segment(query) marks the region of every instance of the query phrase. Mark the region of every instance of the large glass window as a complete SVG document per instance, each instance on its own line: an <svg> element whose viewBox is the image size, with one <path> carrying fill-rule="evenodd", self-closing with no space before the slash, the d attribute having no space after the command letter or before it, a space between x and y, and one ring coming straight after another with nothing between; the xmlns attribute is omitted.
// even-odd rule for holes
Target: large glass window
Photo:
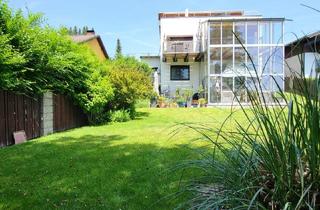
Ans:
<svg viewBox="0 0 320 210"><path fill-rule="evenodd" d="M272 43L275 44L281 44L283 43L283 39L282 35L283 31L282 24L281 22L273 22L272 25L272 38L273 36Z"/></svg>
<svg viewBox="0 0 320 210"><path fill-rule="evenodd" d="M211 48L210 53L210 74L220 74L221 72L221 49L220 47L218 48Z"/></svg>
<svg viewBox="0 0 320 210"><path fill-rule="evenodd" d="M231 47L224 47L226 48L222 48L222 72L226 74L234 73L233 72L233 48Z"/></svg>
<svg viewBox="0 0 320 210"><path fill-rule="evenodd" d="M235 44L245 44L245 23L241 22L235 22L235 27L234 32L237 37L235 37Z"/></svg>
<svg viewBox="0 0 320 210"><path fill-rule="evenodd" d="M260 65L262 74L268 74L272 73L270 71L271 58L270 51L270 47L260 47L260 55L259 57L260 61Z"/></svg>
<svg viewBox="0 0 320 210"><path fill-rule="evenodd" d="M283 74L283 61L284 63L283 55L283 47L273 47L272 50L272 72L276 74Z"/></svg>
<svg viewBox="0 0 320 210"><path fill-rule="evenodd" d="M223 103L231 103L233 100L233 77L222 77L222 84L221 101Z"/></svg>
<svg viewBox="0 0 320 210"><path fill-rule="evenodd" d="M223 22L225 23L222 23L222 43L225 44L233 44L233 25L232 21L231 23L227 22Z"/></svg>
<svg viewBox="0 0 320 210"><path fill-rule="evenodd" d="M234 50L234 73L237 75L245 74L246 72L246 53L243 47L235 47Z"/></svg>
<svg viewBox="0 0 320 210"><path fill-rule="evenodd" d="M170 76L171 80L190 80L190 68L189 66L175 65L176 66L171 66Z"/></svg>
<svg viewBox="0 0 320 210"><path fill-rule="evenodd" d="M272 76L271 80L272 84L272 91L278 91L282 90L283 92L284 88L284 81L283 76L278 75L276 76Z"/></svg>
<svg viewBox="0 0 320 210"><path fill-rule="evenodd" d="M235 77L234 80L234 92L236 97L237 97L236 101L245 102L246 100L246 94L245 81L245 77L243 76L238 76L240 77Z"/></svg>
<svg viewBox="0 0 320 210"><path fill-rule="evenodd" d="M222 91L233 91L233 77L222 77Z"/></svg>
<svg viewBox="0 0 320 210"><path fill-rule="evenodd" d="M270 41L270 22L260 22L259 25L259 43L262 44L268 44L272 43Z"/></svg>
<svg viewBox="0 0 320 210"><path fill-rule="evenodd" d="M221 77L210 77L210 103L220 103L221 101Z"/></svg>
<svg viewBox="0 0 320 210"><path fill-rule="evenodd" d="M267 76L262 76L261 83L262 83L261 86L263 91L269 91L271 87L271 78L268 74Z"/></svg>
<svg viewBox="0 0 320 210"><path fill-rule="evenodd" d="M255 71L258 70L258 47L248 47L247 50L248 51L247 66L252 75L255 75L256 74Z"/></svg>
<svg viewBox="0 0 320 210"><path fill-rule="evenodd" d="M212 23L210 26L210 44L221 44L221 23Z"/></svg>
<svg viewBox="0 0 320 210"><path fill-rule="evenodd" d="M248 22L247 25L247 44L258 44L258 23L256 22Z"/></svg>
<svg viewBox="0 0 320 210"><path fill-rule="evenodd" d="M258 89L259 89L258 82L258 78L256 77L248 77L246 81L246 85L248 90L250 91L254 91Z"/></svg>

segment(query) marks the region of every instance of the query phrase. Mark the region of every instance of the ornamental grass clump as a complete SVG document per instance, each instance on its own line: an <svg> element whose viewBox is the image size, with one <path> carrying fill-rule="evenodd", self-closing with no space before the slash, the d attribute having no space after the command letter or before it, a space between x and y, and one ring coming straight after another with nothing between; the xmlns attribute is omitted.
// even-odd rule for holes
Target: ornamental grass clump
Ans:
<svg viewBox="0 0 320 210"><path fill-rule="evenodd" d="M284 209L320 209L320 105L319 101L320 95L320 83L319 74L311 81L305 78L303 69L302 74L290 93L284 93L278 84L279 92L272 95L273 105L267 104L267 98L259 82L251 89L245 87L252 106L248 108L242 106L239 100L238 104L247 124L244 119L234 118L234 114L239 112L239 109L232 113L218 130L198 126L192 128L213 145L212 154L204 156L202 159L182 164L184 168L196 168L201 170L201 175L189 182L185 190L192 194L192 198L181 206L191 209L273 209L277 210ZM236 125L236 129L226 129L226 123L231 119Z"/></svg>

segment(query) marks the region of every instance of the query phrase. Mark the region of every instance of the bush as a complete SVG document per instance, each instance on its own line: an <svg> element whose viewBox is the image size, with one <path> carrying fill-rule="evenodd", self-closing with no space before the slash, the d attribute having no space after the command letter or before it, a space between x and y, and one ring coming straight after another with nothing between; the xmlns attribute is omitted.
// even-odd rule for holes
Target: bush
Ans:
<svg viewBox="0 0 320 210"><path fill-rule="evenodd" d="M113 96L113 90L110 82L107 77L102 77L99 73L101 69L106 68L105 64L101 63L98 59L87 46L74 43L69 36L67 30L63 28L56 30L44 24L42 15L29 13L25 17L21 10L15 11L11 10L7 5L0 0L0 67L1 71L0 84L2 89L8 90L27 95L40 95L45 92L51 91L67 95L87 113L91 123L97 123L103 121L106 105Z"/></svg>
<svg viewBox="0 0 320 210"><path fill-rule="evenodd" d="M125 110L118 110L111 113L110 121L113 122L125 122L131 120L131 117L129 111Z"/></svg>
<svg viewBox="0 0 320 210"><path fill-rule="evenodd" d="M108 106L115 110L119 110L122 109L130 111L132 117L134 117L135 105L138 100L149 99L153 95L151 79L149 74L147 70L143 69L137 68L139 62L137 60L135 65L131 64L125 65L126 59L120 57L120 60L109 61L108 64L107 72L114 91L114 97L112 101L111 100ZM130 62L134 62L131 59Z"/></svg>
<svg viewBox="0 0 320 210"><path fill-rule="evenodd" d="M63 94L68 96L85 111L91 124L98 124L106 122L109 118L109 110L113 111L123 109L129 111L131 118L135 117L135 103L140 99L148 98L152 92L151 78L149 77L151 70L148 65L140 62L134 58L121 56L117 59L105 62L101 62L88 46L79 44L73 42L68 34L68 30L64 28L57 30L50 27L45 24L41 15L29 13L25 17L21 10L15 11L11 10L2 0L0 0L0 69L1 73L0 82L0 87L5 90L9 90L26 95L40 95L45 92L50 91Z"/></svg>

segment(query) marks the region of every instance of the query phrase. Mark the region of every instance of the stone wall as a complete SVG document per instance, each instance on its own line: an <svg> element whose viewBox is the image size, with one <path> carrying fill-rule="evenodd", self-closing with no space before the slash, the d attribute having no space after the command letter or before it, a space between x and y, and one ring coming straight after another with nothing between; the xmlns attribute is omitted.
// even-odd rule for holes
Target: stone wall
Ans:
<svg viewBox="0 0 320 210"><path fill-rule="evenodd" d="M42 135L46 135L54 133L53 132L53 93L49 92L48 92L44 94L42 100L42 119L41 123L42 123L41 127L42 129Z"/></svg>

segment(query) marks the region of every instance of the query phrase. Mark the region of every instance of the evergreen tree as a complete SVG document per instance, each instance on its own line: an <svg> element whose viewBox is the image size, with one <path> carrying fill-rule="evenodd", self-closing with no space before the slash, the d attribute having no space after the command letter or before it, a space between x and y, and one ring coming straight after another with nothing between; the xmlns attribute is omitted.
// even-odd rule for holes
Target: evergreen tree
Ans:
<svg viewBox="0 0 320 210"><path fill-rule="evenodd" d="M122 57L122 49L120 40L118 37L116 45L116 49L115 58L117 59L121 57Z"/></svg>
<svg viewBox="0 0 320 210"><path fill-rule="evenodd" d="M69 32L68 30L69 35L73 35L73 31L72 27L69 27Z"/></svg>
<svg viewBox="0 0 320 210"><path fill-rule="evenodd" d="M77 35L78 32L77 27L78 26L74 26L73 31L73 35Z"/></svg>
<svg viewBox="0 0 320 210"><path fill-rule="evenodd" d="M78 31L78 35L81 35L82 33L81 29L79 27Z"/></svg>

